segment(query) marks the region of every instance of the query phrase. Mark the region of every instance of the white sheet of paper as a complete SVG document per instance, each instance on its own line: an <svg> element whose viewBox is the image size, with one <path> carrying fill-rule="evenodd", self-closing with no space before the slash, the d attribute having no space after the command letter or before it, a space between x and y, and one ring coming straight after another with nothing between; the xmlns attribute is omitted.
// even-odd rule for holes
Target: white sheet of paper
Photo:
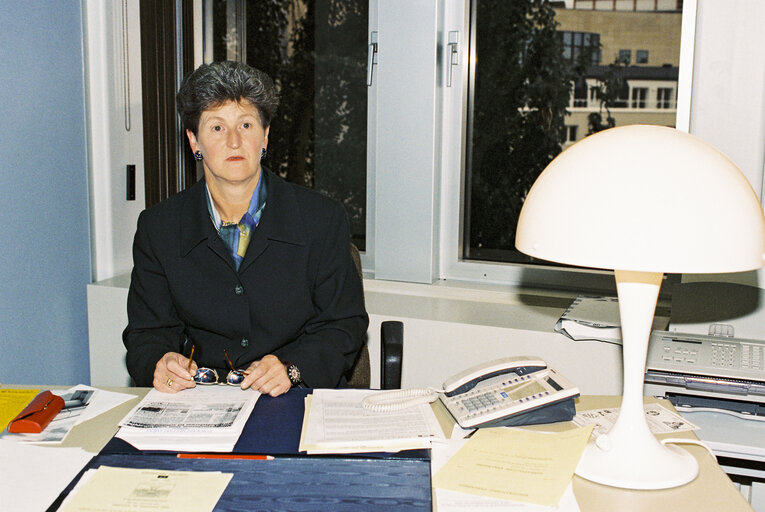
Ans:
<svg viewBox="0 0 765 512"><path fill-rule="evenodd" d="M0 438L0 474L0 502L3 510L46 510L95 454L87 452L79 448L67 448L48 446L38 446ZM24 460L23 464L15 464L10 461Z"/></svg>
<svg viewBox="0 0 765 512"><path fill-rule="evenodd" d="M645 415L650 431L655 434L665 434L699 429L700 428L677 414L656 403L644 404ZM619 407L579 411L572 421L579 426L594 425L593 436L605 434L610 430L618 417Z"/></svg>

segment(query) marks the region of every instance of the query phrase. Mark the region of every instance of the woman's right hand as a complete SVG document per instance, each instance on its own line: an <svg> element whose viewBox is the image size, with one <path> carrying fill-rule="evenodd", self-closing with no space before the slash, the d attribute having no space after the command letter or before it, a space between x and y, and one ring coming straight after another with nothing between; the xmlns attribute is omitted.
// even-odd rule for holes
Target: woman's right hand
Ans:
<svg viewBox="0 0 765 512"><path fill-rule="evenodd" d="M153 387L159 391L169 393L175 393L184 389L192 388L196 386L193 377L196 371L197 367L196 363L192 361L188 371L189 359L179 353L172 352L168 352L158 361L155 367L153 383Z"/></svg>

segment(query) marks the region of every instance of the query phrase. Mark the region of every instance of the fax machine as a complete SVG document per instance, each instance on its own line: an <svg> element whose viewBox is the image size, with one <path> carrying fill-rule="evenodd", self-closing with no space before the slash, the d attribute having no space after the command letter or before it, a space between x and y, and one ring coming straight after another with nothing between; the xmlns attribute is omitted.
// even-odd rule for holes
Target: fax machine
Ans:
<svg viewBox="0 0 765 512"><path fill-rule="evenodd" d="M743 417L765 419L765 340L761 340L765 318L765 291L756 287L716 282L691 282L680 284L673 294L670 331L654 331L651 336L646 364L645 393L669 398L677 408L709 408L726 411Z"/></svg>
<svg viewBox="0 0 765 512"><path fill-rule="evenodd" d="M663 331L654 331L651 336L646 366L645 385L645 394L666 397L677 407L708 408L722 410L745 417L765 417L765 341Z"/></svg>

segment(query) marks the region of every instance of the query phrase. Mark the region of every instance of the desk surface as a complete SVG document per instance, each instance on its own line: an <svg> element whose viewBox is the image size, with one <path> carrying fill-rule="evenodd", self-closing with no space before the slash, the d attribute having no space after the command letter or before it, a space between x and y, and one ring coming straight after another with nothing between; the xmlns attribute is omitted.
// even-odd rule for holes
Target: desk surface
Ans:
<svg viewBox="0 0 765 512"><path fill-rule="evenodd" d="M678 488L652 491L639 491L619 489L593 483L575 476L573 483L573 489L582 512L633 511L667 512L716 510L737 511L751 511L751 508L713 458L700 446L685 445L686 449L699 461L700 473L694 481ZM148 388L103 388L113 391L136 394L136 398L74 428L65 441L64 446L77 446L92 452L99 452L116 432L118 423L147 392ZM618 406L620 397L584 396L577 399L577 410L583 410ZM689 433L685 433L689 438L694 436Z"/></svg>

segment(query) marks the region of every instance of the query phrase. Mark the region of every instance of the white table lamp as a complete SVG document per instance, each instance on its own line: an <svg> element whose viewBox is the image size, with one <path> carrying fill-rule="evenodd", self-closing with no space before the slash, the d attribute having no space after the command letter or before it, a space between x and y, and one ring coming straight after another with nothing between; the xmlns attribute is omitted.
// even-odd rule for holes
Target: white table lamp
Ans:
<svg viewBox="0 0 765 512"><path fill-rule="evenodd" d="M663 273L713 273L747 271L762 267L765 253L765 219L758 199L744 175L723 154L694 136L667 127L634 125L609 129L590 136L567 149L551 162L529 191L520 215L516 235L516 248L533 257L576 266L615 270L623 343L623 389L620 413L611 431L588 445L575 473L586 479L611 486L636 489L658 489L678 486L693 480L699 471L697 461L688 452L675 446L662 444L650 433L643 411L643 386L648 342Z"/></svg>

